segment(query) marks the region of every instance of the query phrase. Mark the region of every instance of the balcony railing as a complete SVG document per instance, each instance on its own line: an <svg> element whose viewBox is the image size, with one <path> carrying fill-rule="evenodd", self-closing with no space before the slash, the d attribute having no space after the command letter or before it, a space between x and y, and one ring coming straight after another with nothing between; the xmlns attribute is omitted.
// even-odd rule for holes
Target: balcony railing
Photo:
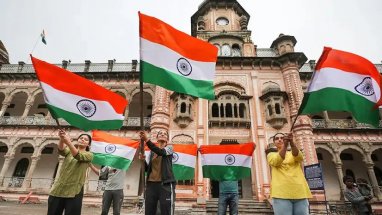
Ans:
<svg viewBox="0 0 382 215"><path fill-rule="evenodd" d="M2 116L4 117L0 117L0 125L27 125L32 126L34 125L51 126L57 125L56 121L52 118L48 118L39 116L28 116L23 118L20 116ZM129 117L123 122L123 126L130 127L139 127L140 125L140 117ZM151 118L149 117L144 117L144 124L145 128L150 126ZM61 125L69 125L65 120L59 119L60 126Z"/></svg>
<svg viewBox="0 0 382 215"><path fill-rule="evenodd" d="M373 128L372 126L364 123L359 123L353 120L347 119L332 119L327 121L323 119L312 119L312 127L316 129L324 129L328 128L343 129L364 129ZM382 121L380 121L379 126L379 128L382 128Z"/></svg>
<svg viewBox="0 0 382 215"><path fill-rule="evenodd" d="M109 72L125 72L138 71L139 69L139 64L136 65L134 69L133 68L133 64L131 63L114 63L110 70L107 63L91 63L89 67L88 71L92 73ZM34 69L32 64L26 64L22 66L21 66L17 64L3 64L0 68L0 74L3 73L9 74L10 73L35 73ZM85 71L86 65L84 64L78 63L80 64L70 64L67 66L67 70L77 73L81 73ZM60 67L63 65L59 64L55 64L56 66Z"/></svg>
<svg viewBox="0 0 382 215"><path fill-rule="evenodd" d="M250 119L242 118L224 117L210 117L209 122L209 127L241 127L250 128L251 126L251 124Z"/></svg>
<svg viewBox="0 0 382 215"><path fill-rule="evenodd" d="M24 181L24 177L5 177L4 179L3 186L8 187L18 188L22 187L23 181Z"/></svg>

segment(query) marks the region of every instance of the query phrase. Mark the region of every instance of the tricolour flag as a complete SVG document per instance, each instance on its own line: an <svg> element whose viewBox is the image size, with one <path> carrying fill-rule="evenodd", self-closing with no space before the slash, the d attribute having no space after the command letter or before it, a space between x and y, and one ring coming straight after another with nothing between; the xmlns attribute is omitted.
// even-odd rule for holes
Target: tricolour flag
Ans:
<svg viewBox="0 0 382 215"><path fill-rule="evenodd" d="M249 177L251 172L252 156L254 149L254 143L247 143L245 144L219 145L202 145L199 149L201 155L201 159L203 174L203 178L209 178L214 180L223 181L232 181L239 180L246 177Z"/></svg>
<svg viewBox="0 0 382 215"><path fill-rule="evenodd" d="M172 162L173 164L173 172L176 179L177 180L189 180L194 179L196 161L197 151L197 145L195 144L173 144L173 150L174 150Z"/></svg>
<svg viewBox="0 0 382 215"><path fill-rule="evenodd" d="M381 77L375 66L368 60L360 56L350 53L325 47L323 52L318 62L308 90L305 94L299 110L299 114L312 114L324 111L346 111L351 112L354 118L359 122L368 123L378 128L380 117L378 107L381 103Z"/></svg>
<svg viewBox="0 0 382 215"><path fill-rule="evenodd" d="M211 100L215 98L213 82L215 74L215 66L217 58L218 49L213 45L209 43L190 36L174 28L161 20L139 13L140 27L140 43L141 73L143 82L151 83L173 91Z"/></svg>
<svg viewBox="0 0 382 215"><path fill-rule="evenodd" d="M132 140L125 138L114 136L102 131L92 131L92 140L91 147L90 151L93 152L94 156L92 162L93 163L103 166L108 166L119 169L127 170L132 162L139 144L139 141Z"/></svg>
<svg viewBox="0 0 382 215"><path fill-rule="evenodd" d="M43 30L41 34L40 34L42 42L46 45L47 44L46 39L45 31Z"/></svg>
<svg viewBox="0 0 382 215"><path fill-rule="evenodd" d="M50 112L54 118L63 118L71 125L86 131L96 129L105 130L114 129L118 129L122 126L124 118L123 114L127 104L127 102L123 97L100 86L82 77L71 72L51 64L45 62L31 56L32 62L36 73L44 93L44 99Z"/></svg>

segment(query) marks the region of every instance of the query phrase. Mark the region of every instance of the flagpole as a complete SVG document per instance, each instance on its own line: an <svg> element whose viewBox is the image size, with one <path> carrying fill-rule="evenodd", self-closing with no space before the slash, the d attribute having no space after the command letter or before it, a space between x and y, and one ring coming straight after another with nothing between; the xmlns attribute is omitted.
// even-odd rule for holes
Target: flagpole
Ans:
<svg viewBox="0 0 382 215"><path fill-rule="evenodd" d="M38 43L41 36L42 35L39 35L35 43L31 52L32 55L33 53L34 49L35 51L36 46Z"/></svg>
<svg viewBox="0 0 382 215"><path fill-rule="evenodd" d="M140 130L143 131L144 131L144 120L143 116L144 112L143 103L143 82L142 65L139 61L139 76L140 96ZM142 186L140 191L144 192L143 193L143 197L145 200L145 159L142 159L141 162L140 182L141 186ZM141 140L140 147L140 153L142 157L144 154L144 142L145 141ZM139 40L140 48L141 46L141 41ZM140 29L140 22L139 24L139 31ZM138 16L140 13L141 12L138 12Z"/></svg>

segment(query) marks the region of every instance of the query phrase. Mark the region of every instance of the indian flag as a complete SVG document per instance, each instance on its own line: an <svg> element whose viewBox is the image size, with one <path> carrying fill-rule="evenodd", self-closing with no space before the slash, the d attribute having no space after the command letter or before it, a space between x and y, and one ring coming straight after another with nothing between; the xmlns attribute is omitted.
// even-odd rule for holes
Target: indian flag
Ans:
<svg viewBox="0 0 382 215"><path fill-rule="evenodd" d="M189 180L194 179L195 168L197 152L197 145L195 144L173 144L173 150L174 150L172 162L173 164L173 171L174 175L177 180Z"/></svg>
<svg viewBox="0 0 382 215"><path fill-rule="evenodd" d="M94 155L92 163L103 166L110 166L119 169L127 170L132 162L135 155L136 151L139 146L139 141L132 140L125 138L114 136L104 132L100 131L92 131L92 141L90 150Z"/></svg>
<svg viewBox="0 0 382 215"><path fill-rule="evenodd" d="M202 169L204 178L209 178L213 180L224 181L232 181L239 180L246 177L249 177L251 172L252 156L254 149L254 143L248 143L244 144L220 145L202 145L199 149L201 156Z"/></svg>
<svg viewBox="0 0 382 215"><path fill-rule="evenodd" d="M304 114L312 114L324 111L346 111L351 112L354 118L359 122L368 123L378 128L380 120L378 106L381 106L381 76L375 66L368 60L360 56L350 53L325 47L323 52L317 64L315 72L313 76L309 87L300 106L299 113Z"/></svg>
<svg viewBox="0 0 382 215"><path fill-rule="evenodd" d="M107 130L114 129L118 129L122 126L124 118L123 114L128 102L119 95L106 89L99 85L71 72L51 64L45 62L31 56L32 62L36 73L44 93L44 99L50 112L54 118L63 118L71 125L86 131L96 129Z"/></svg>
<svg viewBox="0 0 382 215"><path fill-rule="evenodd" d="M215 46L209 43L190 36L174 28L161 20L139 13L140 25L140 56L141 60L140 64L142 79L143 82L155 84L173 91L211 100L215 99L213 83L218 50Z"/></svg>

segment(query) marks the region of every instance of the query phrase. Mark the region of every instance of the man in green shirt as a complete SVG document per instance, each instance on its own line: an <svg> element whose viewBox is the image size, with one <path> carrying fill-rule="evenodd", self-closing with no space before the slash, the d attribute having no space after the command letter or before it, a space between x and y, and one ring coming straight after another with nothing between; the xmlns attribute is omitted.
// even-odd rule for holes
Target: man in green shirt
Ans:
<svg viewBox="0 0 382 215"><path fill-rule="evenodd" d="M226 214L227 206L229 206L229 211L230 215L237 215L238 213L238 198L239 200L238 191L238 181L219 181L219 194L218 211L218 215L224 215Z"/></svg>

